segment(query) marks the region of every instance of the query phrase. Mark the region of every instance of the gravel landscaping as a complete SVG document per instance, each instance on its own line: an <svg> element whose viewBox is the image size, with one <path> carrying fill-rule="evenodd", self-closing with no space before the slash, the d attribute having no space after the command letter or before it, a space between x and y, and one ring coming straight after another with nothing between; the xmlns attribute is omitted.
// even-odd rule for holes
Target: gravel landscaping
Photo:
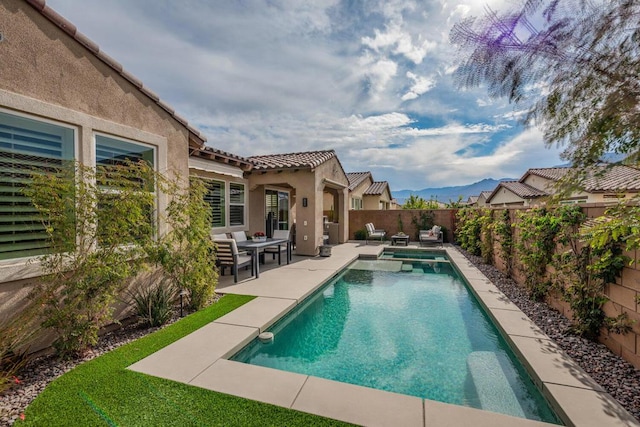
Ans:
<svg viewBox="0 0 640 427"><path fill-rule="evenodd" d="M590 375L625 408L636 418L640 420L640 371L624 360L610 352L604 345L586 340L568 333L570 322L555 310L542 303L531 301L524 290L494 267L484 264L480 257L472 256L461 250L470 261L475 265L506 295ZM157 328L146 328L133 324L104 335L98 347L81 359L62 362L53 357L45 357L33 360L19 377L20 382L0 397L0 426L12 425L18 419L30 402L54 379L71 369L78 364L84 362L157 330ZM179 318L174 316L173 322Z"/></svg>

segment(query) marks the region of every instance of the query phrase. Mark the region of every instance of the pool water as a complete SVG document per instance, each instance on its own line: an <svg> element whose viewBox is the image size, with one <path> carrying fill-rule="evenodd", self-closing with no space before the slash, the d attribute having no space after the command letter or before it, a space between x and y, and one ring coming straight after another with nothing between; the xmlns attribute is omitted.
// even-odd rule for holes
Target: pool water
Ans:
<svg viewBox="0 0 640 427"><path fill-rule="evenodd" d="M449 403L473 407L530 419L559 423L555 415L450 264L440 259L436 261L357 261L271 328L275 336L272 342L265 344L256 339L232 358L237 361L349 383Z"/></svg>

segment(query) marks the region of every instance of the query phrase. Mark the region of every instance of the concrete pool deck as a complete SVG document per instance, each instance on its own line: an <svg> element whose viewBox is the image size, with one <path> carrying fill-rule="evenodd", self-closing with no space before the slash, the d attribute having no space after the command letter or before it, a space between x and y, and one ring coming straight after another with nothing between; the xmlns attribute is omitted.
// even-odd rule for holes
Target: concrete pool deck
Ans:
<svg viewBox="0 0 640 427"><path fill-rule="evenodd" d="M295 257L291 264L279 266L269 259L258 280L241 270L239 283L234 284L231 276L220 277L217 293L253 295L257 298L131 366L131 370L204 388L360 425L373 426L447 426L471 425L478 426L540 426L549 424L344 383L227 360L234 354L330 279L340 270L361 255L376 257L385 246L376 244L347 243L333 247L331 257ZM567 425L586 426L640 426L638 422L593 380L454 247L444 245L449 257L466 278L476 296L497 325L557 413Z"/></svg>

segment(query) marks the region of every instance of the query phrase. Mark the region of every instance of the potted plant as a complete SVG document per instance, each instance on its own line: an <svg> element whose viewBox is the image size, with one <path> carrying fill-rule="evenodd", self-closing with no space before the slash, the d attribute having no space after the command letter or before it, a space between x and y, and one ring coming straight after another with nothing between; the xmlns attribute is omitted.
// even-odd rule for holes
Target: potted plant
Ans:
<svg viewBox="0 0 640 427"><path fill-rule="evenodd" d="M266 241L266 236L264 232L260 231L253 233L253 241L262 242Z"/></svg>

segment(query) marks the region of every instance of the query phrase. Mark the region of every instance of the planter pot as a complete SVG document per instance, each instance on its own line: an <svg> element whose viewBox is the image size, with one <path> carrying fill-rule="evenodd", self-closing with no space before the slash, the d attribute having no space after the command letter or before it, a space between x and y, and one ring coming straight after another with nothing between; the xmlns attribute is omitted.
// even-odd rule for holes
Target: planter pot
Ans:
<svg viewBox="0 0 640 427"><path fill-rule="evenodd" d="M319 255L323 257L327 257L331 256L331 246L325 245L323 245L319 247L320 251Z"/></svg>

